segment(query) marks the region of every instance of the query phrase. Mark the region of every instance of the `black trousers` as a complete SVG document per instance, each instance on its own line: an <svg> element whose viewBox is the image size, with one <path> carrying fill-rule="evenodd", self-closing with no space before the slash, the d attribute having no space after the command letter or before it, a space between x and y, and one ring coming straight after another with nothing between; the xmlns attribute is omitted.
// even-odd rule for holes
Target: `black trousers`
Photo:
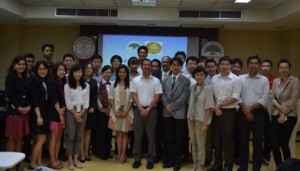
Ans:
<svg viewBox="0 0 300 171"><path fill-rule="evenodd" d="M158 159L162 159L163 149L163 130L162 132L163 128L163 107L162 102L159 102L156 107L157 109L157 116L156 133L156 139L155 137L156 143L156 158Z"/></svg>
<svg viewBox="0 0 300 171"><path fill-rule="evenodd" d="M261 166L262 162L262 147L264 134L265 124L265 112L263 108L259 108L261 109L256 109L252 111L253 117L254 115L254 120L252 121L248 121L244 113L239 113L238 117L240 129L241 131L240 138L241 154L240 152L241 160L241 166L242 170L248 170L249 154L249 144L250 134L252 130L253 138L253 171L260 171Z"/></svg>
<svg viewBox="0 0 300 171"><path fill-rule="evenodd" d="M240 142L241 136L240 138L241 132L239 120L237 117L235 124L234 140L235 146L234 151L235 149L235 156L234 154L235 159L236 159L240 158L240 154L241 150ZM237 112L237 116L238 116L242 114L242 112L240 108Z"/></svg>
<svg viewBox="0 0 300 171"><path fill-rule="evenodd" d="M98 111L97 111L95 119L95 125L93 130L92 131L92 150L93 154L102 159L107 160L110 155L111 143L112 134L112 130L108 128L108 125L109 117L105 115L105 113Z"/></svg>
<svg viewBox="0 0 300 171"><path fill-rule="evenodd" d="M212 122L213 128L213 142L215 151L214 156L215 154L215 166L218 167L223 167L223 153L224 151L225 167L231 169L233 168L234 154L234 131L236 116L236 108L231 108L233 109L222 109L222 115L218 116L215 115L213 118L213 124Z"/></svg>
<svg viewBox="0 0 300 171"><path fill-rule="evenodd" d="M180 159L183 153L184 140L186 132L186 124L187 120L185 119L176 119L172 117L164 117L164 126L165 130L164 135L166 139L166 149L168 154L170 154L171 159L175 166L180 166Z"/></svg>
<svg viewBox="0 0 300 171"><path fill-rule="evenodd" d="M269 114L266 110L265 113L265 117L266 115L265 124L265 132L263 146L263 157L269 160L270 160L271 156L271 149L272 151L271 144L271 132L270 128L271 122L269 115Z"/></svg>
<svg viewBox="0 0 300 171"><path fill-rule="evenodd" d="M276 163L277 168L282 162L282 154L283 154L284 161L285 160L291 157L291 154L289 146L289 141L293 130L296 124L297 120L297 118L295 117L287 117L287 121L282 124L281 124L277 121L279 117L279 115L276 116L272 116L271 126L271 130L272 134L271 136L272 142L271 140L273 154L275 163Z"/></svg>

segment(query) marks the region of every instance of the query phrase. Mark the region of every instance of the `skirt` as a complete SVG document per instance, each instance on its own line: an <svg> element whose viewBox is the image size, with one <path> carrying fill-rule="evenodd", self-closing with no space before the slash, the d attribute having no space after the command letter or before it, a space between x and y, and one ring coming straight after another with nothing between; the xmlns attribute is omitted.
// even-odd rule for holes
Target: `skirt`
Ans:
<svg viewBox="0 0 300 171"><path fill-rule="evenodd" d="M110 118L108 127L113 130L116 131L127 132L132 130L131 119L130 115L125 118L116 118L116 120L114 121Z"/></svg>
<svg viewBox="0 0 300 171"><path fill-rule="evenodd" d="M29 134L30 133L29 118L29 114L23 115L12 115L8 114L6 120L5 136L8 137L22 137Z"/></svg>
<svg viewBox="0 0 300 171"><path fill-rule="evenodd" d="M66 127L65 124L65 123L56 122L54 121L50 121L49 124L50 130L60 129L64 129Z"/></svg>

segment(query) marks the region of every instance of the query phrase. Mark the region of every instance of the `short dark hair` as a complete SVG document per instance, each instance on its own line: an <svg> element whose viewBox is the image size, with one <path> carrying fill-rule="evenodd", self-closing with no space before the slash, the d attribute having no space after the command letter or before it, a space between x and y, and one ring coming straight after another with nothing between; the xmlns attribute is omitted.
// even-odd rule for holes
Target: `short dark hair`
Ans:
<svg viewBox="0 0 300 171"><path fill-rule="evenodd" d="M161 70L161 62L157 59L153 59L151 62L151 66L153 62L157 62L159 66L159 70Z"/></svg>
<svg viewBox="0 0 300 171"><path fill-rule="evenodd" d="M140 50L144 49L148 55L148 48L145 46L140 46L137 51L139 54Z"/></svg>
<svg viewBox="0 0 300 171"><path fill-rule="evenodd" d="M103 59L101 55L98 55L94 54L91 58L91 60L90 58L91 62L96 59L98 59L102 62L100 63L103 63Z"/></svg>
<svg viewBox="0 0 300 171"><path fill-rule="evenodd" d="M131 63L135 64L139 64L139 59L136 57L134 56L129 58L127 64L129 68Z"/></svg>
<svg viewBox="0 0 300 171"><path fill-rule="evenodd" d="M265 59L267 60L263 60L262 63L262 64L266 62L270 64L271 68L273 67L273 64L271 60Z"/></svg>
<svg viewBox="0 0 300 171"><path fill-rule="evenodd" d="M151 60L150 59L146 59L142 61L141 66L142 67L145 61L149 61L151 64Z"/></svg>
<svg viewBox="0 0 300 171"><path fill-rule="evenodd" d="M241 66L242 69L243 67L243 63L241 59L239 58L233 58L231 61L232 66L233 65L237 63Z"/></svg>
<svg viewBox="0 0 300 171"><path fill-rule="evenodd" d="M54 50L54 45L49 43L44 43L46 44L43 44L41 48L42 52L48 47L52 48L53 52Z"/></svg>
<svg viewBox="0 0 300 171"><path fill-rule="evenodd" d="M175 61L181 66L183 66L183 62L180 58L175 56L175 57L172 58L170 62L171 66Z"/></svg>
<svg viewBox="0 0 300 171"><path fill-rule="evenodd" d="M259 64L261 64L261 60L259 56L257 55L253 55L255 56L249 56L247 60L247 64L249 64L250 60L255 59L257 59Z"/></svg>
<svg viewBox="0 0 300 171"><path fill-rule="evenodd" d="M208 61L207 57L203 56L201 56L198 58L198 62L196 63L205 62L206 64L207 59Z"/></svg>
<svg viewBox="0 0 300 171"><path fill-rule="evenodd" d="M37 79L41 79L39 75L38 74L38 67L39 69L40 65L44 65L44 66L48 71L47 75L46 76L44 79L46 79L46 81L49 74L49 70L47 69L49 69L49 67L48 63L44 60L38 60L33 68L33 73L34 71L35 76Z"/></svg>
<svg viewBox="0 0 300 171"><path fill-rule="evenodd" d="M203 72L206 78L207 74L207 73L206 69L200 66L197 66L193 71L192 76L195 80L195 76L198 72L199 73Z"/></svg>
<svg viewBox="0 0 300 171"><path fill-rule="evenodd" d="M219 64L224 61L229 61L227 62L231 63L231 61L230 57L226 56L224 56L219 59Z"/></svg>
<svg viewBox="0 0 300 171"><path fill-rule="evenodd" d="M122 60L121 56L117 55L113 55L110 60L111 65L112 64L114 59L116 59L120 61L120 64L122 64Z"/></svg>
<svg viewBox="0 0 300 171"><path fill-rule="evenodd" d="M30 53L25 53L24 56L24 58L30 58L34 59L35 58L34 54Z"/></svg>
<svg viewBox="0 0 300 171"><path fill-rule="evenodd" d="M278 63L277 65L278 69L281 63L287 63L290 69L292 66L289 60L285 59L281 59Z"/></svg>
<svg viewBox="0 0 300 171"><path fill-rule="evenodd" d="M112 71L113 71L112 67L110 65L106 65L102 68L101 72L102 70L102 73L109 69Z"/></svg>
<svg viewBox="0 0 300 171"><path fill-rule="evenodd" d="M178 57L176 56L180 55L184 56L185 61L186 59L186 53L183 51L178 51L176 52L174 57Z"/></svg>
<svg viewBox="0 0 300 171"><path fill-rule="evenodd" d="M73 60L74 62L75 58L74 55L70 53L66 53L68 54L64 54L63 57L63 62L67 57L71 57Z"/></svg>
<svg viewBox="0 0 300 171"><path fill-rule="evenodd" d="M189 56L186 61L186 66L190 60L192 61L196 61L194 62L198 63L198 57L194 56Z"/></svg>
<svg viewBox="0 0 300 171"><path fill-rule="evenodd" d="M215 63L213 64L217 65L216 61L212 58L211 59L207 59L205 65L207 66L208 63Z"/></svg>

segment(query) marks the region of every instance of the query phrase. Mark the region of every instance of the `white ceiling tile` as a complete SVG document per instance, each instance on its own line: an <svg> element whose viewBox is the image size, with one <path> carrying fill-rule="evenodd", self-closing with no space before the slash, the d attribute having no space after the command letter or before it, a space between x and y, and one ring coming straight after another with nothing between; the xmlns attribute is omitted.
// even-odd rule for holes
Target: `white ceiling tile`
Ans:
<svg viewBox="0 0 300 171"><path fill-rule="evenodd" d="M86 5L80 0L51 0L55 5L60 6L79 6Z"/></svg>

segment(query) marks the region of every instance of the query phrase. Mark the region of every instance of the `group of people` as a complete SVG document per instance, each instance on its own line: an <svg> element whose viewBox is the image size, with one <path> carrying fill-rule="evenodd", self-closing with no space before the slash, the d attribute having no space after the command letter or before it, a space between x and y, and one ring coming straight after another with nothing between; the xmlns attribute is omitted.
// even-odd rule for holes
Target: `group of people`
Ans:
<svg viewBox="0 0 300 171"><path fill-rule="evenodd" d="M111 56L110 65L102 66L103 58L98 55L93 55L91 59L80 64L76 64L73 54L64 54L62 62L53 63L52 58L55 47L51 44L44 44L42 48L43 60L34 61L34 55L29 53L21 56L14 57L5 80L5 87L8 101L6 125L7 151L22 151L22 144L27 147L32 145L31 161L27 168L32 170L42 165L42 156L43 148L49 134L47 146L49 153L49 161L48 166L54 169L62 169L63 165L59 158L64 143L65 144L69 170L84 167L79 163L91 160L90 148L93 154L104 160L111 158L112 138L112 131L116 134L115 150L118 156L113 161L120 164L125 162L127 157L134 157L133 168L140 168L143 154L147 154L147 169L152 169L156 163L162 160L163 168L171 168L175 171L180 170L182 162L188 160L191 152L194 165L191 171L202 171L214 161L213 165L208 171L232 171L234 162L240 166L238 171L247 171L249 159L249 141L251 131L253 136L253 148L252 159L254 171L259 171L263 162L268 163L272 151L277 166L292 156L288 145L293 130L297 121L297 115L295 110L299 92L299 79L291 75L291 63L284 59L280 60L277 66L280 77L276 79L271 73L273 63L269 60L261 61L260 56L250 56L247 60L248 74L240 75L244 63L238 58L221 57L217 63L214 59L191 56L187 58L185 53L181 51L177 52L173 58L165 56L160 60L156 59L152 60L147 59L148 51L146 46L139 47L137 51L138 57L129 58L127 66L122 63L122 58L118 55ZM34 142L28 137L29 133L34 137Z"/></svg>

